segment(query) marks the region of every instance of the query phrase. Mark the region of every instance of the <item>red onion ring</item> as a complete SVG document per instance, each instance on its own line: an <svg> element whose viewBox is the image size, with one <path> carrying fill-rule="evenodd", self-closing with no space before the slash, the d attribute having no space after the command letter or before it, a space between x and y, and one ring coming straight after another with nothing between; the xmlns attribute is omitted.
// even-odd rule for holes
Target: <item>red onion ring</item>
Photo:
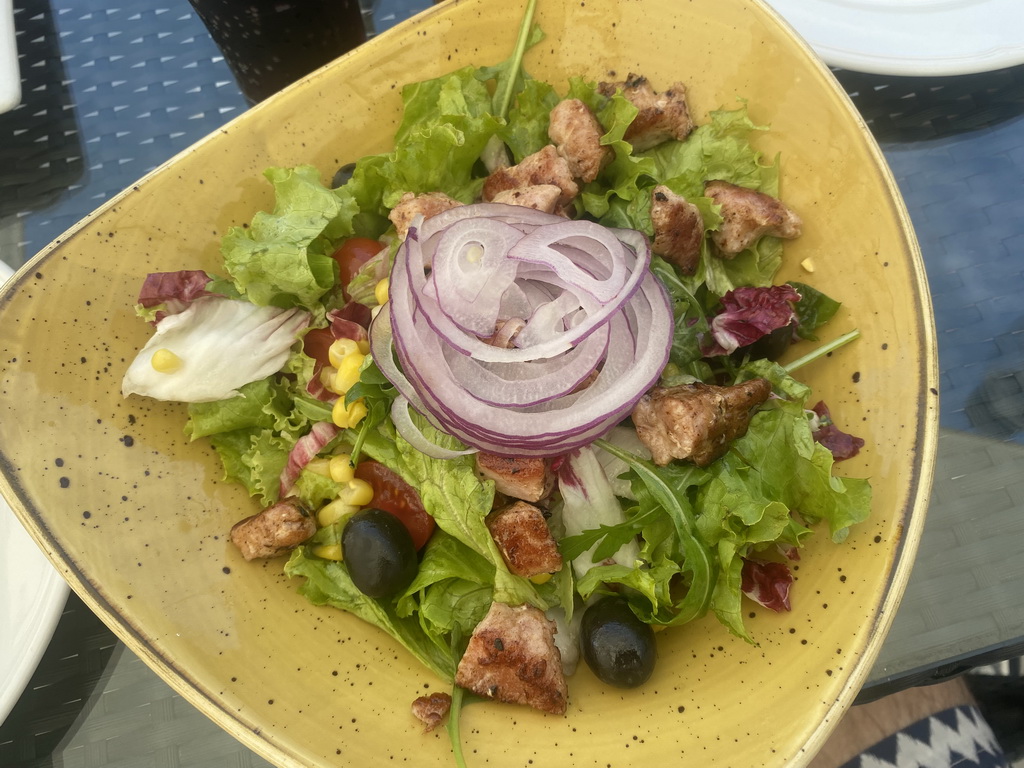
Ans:
<svg viewBox="0 0 1024 768"><path fill-rule="evenodd" d="M674 326L671 305L664 289L648 268L650 252L646 238L634 231L607 229L589 221L572 221L516 206L483 204L455 207L425 221L414 221L396 257L390 281L388 311L379 313L370 331L373 359L405 400L435 426L476 449L507 456L555 456L593 442L627 416L639 398L656 382L668 358ZM509 349L488 343L512 317L519 319ZM395 425L407 440L411 419ZM422 451L431 453L421 434L412 436Z"/></svg>

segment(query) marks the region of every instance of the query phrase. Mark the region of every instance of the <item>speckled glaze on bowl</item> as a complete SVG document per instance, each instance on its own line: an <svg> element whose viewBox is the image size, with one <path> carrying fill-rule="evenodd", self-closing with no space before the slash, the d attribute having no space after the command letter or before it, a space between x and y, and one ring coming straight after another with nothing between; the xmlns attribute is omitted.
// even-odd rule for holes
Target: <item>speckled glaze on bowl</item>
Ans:
<svg viewBox="0 0 1024 768"><path fill-rule="evenodd" d="M384 634L343 613L307 604L281 574L281 561L246 565L226 540L229 525L255 508L240 488L224 483L213 449L183 437L185 408L119 395L122 372L150 332L131 309L145 273L199 267L217 271L219 236L272 201L261 172L266 166L314 162L328 178L340 164L388 147L403 84L464 65L500 62L510 51L521 11L519 4L461 0L441 5L382 36L256 108L151 174L82 222L23 268L0 297L3 371L0 375L0 486L26 527L74 588L129 646L185 697L252 748L281 766L451 765L444 733L424 735L407 710L412 698L441 685ZM759 142L766 154L783 153L783 196L805 217L807 233L788 248L784 276L813 282L845 303L828 337L859 327L863 337L804 373L844 426L868 440L863 455L840 466L844 474L871 477L875 492L874 515L839 547L818 536L800 560L791 613L776 615L750 606L748 624L758 646L732 638L713 618L659 636L659 666L652 682L634 692L604 688L584 668L572 679L569 713L562 719L511 706L474 704L463 715L466 752L471 766L805 765L850 703L874 660L907 579L921 529L934 456L937 406L934 334L921 261L902 203L878 150L843 93L806 47L764 6L743 0L541 0L537 18L548 36L526 59L530 73L563 87L570 75L645 74L660 88L680 79L688 84L696 118L747 97L754 120L773 127ZM813 276L798 266L810 257Z"/></svg>

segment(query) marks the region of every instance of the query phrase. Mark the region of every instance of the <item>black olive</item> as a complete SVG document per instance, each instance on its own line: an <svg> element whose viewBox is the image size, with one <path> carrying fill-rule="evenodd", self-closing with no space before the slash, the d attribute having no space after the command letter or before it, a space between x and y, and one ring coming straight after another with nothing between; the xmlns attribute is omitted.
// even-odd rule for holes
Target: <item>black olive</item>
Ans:
<svg viewBox="0 0 1024 768"><path fill-rule="evenodd" d="M352 177L356 166L355 163L348 163L341 166L335 173L333 177L331 186L334 190L345 185Z"/></svg>
<svg viewBox="0 0 1024 768"><path fill-rule="evenodd" d="M581 622L581 648L583 657L596 676L607 684L624 688L632 688L641 685L649 679L654 669L656 657L656 647L653 629L638 619L623 598L611 596L603 598L586 609Z"/></svg>
<svg viewBox="0 0 1024 768"><path fill-rule="evenodd" d="M362 592L372 598L388 598L404 590L415 578L418 568L417 554L411 535L397 517L386 511L374 508L368 508L355 513L344 527L341 539L343 558L354 585Z"/></svg>

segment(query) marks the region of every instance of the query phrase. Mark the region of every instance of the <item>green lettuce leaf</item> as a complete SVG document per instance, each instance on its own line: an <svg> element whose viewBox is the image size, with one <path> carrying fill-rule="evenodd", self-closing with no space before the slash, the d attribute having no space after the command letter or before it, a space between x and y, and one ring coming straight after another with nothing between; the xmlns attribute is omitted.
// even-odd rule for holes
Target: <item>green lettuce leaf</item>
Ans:
<svg viewBox="0 0 1024 768"><path fill-rule="evenodd" d="M276 191L274 211L257 213L248 228L234 227L222 239L221 250L226 269L239 293L256 305L300 306L310 310L318 317L324 314L319 299L336 284L337 267L330 255L335 241L352 233L352 218L359 209L350 192L344 189L332 190L322 184L318 171L310 165L290 169L270 168L264 173Z"/></svg>
<svg viewBox="0 0 1024 768"><path fill-rule="evenodd" d="M363 451L394 471L417 490L426 511L433 516L438 527L490 562L495 569L495 600L513 605L529 603L543 609L550 607L530 582L509 572L485 523L486 516L491 511L494 493L493 482L483 481L477 476L473 459L469 457L448 460L431 458L413 448L386 422L364 436ZM427 439L445 448L459 450L464 448L458 440L435 429L415 413L413 418Z"/></svg>
<svg viewBox="0 0 1024 768"><path fill-rule="evenodd" d="M365 621L380 628L392 636L427 667L442 679L452 681L458 661L440 640L426 632L415 617L400 617L392 606L366 596L354 586L343 563L321 559L311 555L305 546L295 550L285 566L285 575L305 577L306 581L299 587L299 592L316 605L328 604L354 614Z"/></svg>

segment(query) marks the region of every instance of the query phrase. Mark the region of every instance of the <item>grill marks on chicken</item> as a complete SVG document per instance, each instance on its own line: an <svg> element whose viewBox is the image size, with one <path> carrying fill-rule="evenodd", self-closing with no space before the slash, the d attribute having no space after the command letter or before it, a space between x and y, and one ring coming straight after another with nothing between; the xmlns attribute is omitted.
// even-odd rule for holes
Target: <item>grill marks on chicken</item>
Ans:
<svg viewBox="0 0 1024 768"><path fill-rule="evenodd" d="M722 257L731 258L752 245L765 234L788 239L797 238L802 232L802 221L798 215L779 200L766 194L721 180L705 182L705 194L721 207L722 222L717 230L711 232L712 239Z"/></svg>
<svg viewBox="0 0 1024 768"><path fill-rule="evenodd" d="M699 209L684 197L676 194L665 185L658 185L652 190L650 214L654 232L652 251L678 267L683 274L690 275L694 274L699 264L704 234L704 223Z"/></svg>
<svg viewBox="0 0 1024 768"><path fill-rule="evenodd" d="M542 574L555 573L562 568L563 560L541 509L527 502L517 501L510 505L491 513L485 520L488 529L509 569L513 574L526 578Z"/></svg>
<svg viewBox="0 0 1024 768"><path fill-rule="evenodd" d="M271 558L293 549L307 540L316 533L316 522L296 499L288 498L236 523L230 530L230 538L246 560Z"/></svg>
<svg viewBox="0 0 1024 768"><path fill-rule="evenodd" d="M618 91L639 110L637 116L627 129L623 138L632 144L636 152L645 151L669 139L684 140L695 128L689 113L685 85L679 82L674 83L669 89L660 93L654 91L647 78L631 73L624 82L600 82L597 90L606 97L612 97Z"/></svg>
<svg viewBox="0 0 1024 768"><path fill-rule="evenodd" d="M756 410L771 395L771 384L765 379L755 379L733 386L720 386L697 383L667 388L655 387L642 397L633 410L632 416L639 437L651 452L653 460L658 466L665 466L674 459L688 460L704 468L724 454L732 441L744 435Z"/></svg>
<svg viewBox="0 0 1024 768"><path fill-rule="evenodd" d="M559 651L554 642L555 626L539 609L528 605L514 607L495 601L485 618L477 625L457 669L455 683L479 695L502 702L524 704L550 714L565 714L568 694Z"/></svg>

